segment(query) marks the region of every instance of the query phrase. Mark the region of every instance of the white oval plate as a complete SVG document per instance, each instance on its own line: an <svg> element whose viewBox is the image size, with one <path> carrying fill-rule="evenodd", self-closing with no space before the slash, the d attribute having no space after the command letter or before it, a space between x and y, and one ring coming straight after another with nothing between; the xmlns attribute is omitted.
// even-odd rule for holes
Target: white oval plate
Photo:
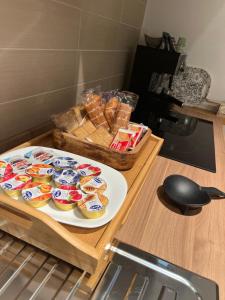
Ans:
<svg viewBox="0 0 225 300"><path fill-rule="evenodd" d="M62 223L80 227L89 228L93 228L105 225L107 223L116 215L122 205L127 193L127 184L126 180L122 174L116 170L108 166L101 163L82 156L59 150L45 147L33 146L12 151L0 156L0 159L4 160L11 157L18 155L23 155L37 148L42 148L46 150L50 150L54 152L58 156L68 156L73 158L78 161L79 164L88 163L101 168L102 172L100 176L107 182L107 188L104 194L108 197L109 201L106 210L105 214L101 217L96 219L88 219L83 217L77 208L73 210L69 211L64 211L57 209L52 201L47 205L37 209L43 212L50 216L54 219ZM23 201L22 198L17 201Z"/></svg>

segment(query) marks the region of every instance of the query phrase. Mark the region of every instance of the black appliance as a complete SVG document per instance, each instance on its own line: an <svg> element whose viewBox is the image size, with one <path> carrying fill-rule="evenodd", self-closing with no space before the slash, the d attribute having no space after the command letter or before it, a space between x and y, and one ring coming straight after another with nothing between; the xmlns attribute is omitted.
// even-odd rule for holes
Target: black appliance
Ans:
<svg viewBox="0 0 225 300"><path fill-rule="evenodd" d="M151 128L154 134L163 137L165 141L159 154L165 157L213 172L216 172L213 127L213 123L211 122L189 116L176 112L172 109L174 105L182 106L182 102L170 96L170 89L174 75L181 71L186 59L186 55L178 53L174 51L169 51L138 45L136 53L130 83L129 90L139 95L139 101L135 111L132 113L132 120L139 123L143 123Z"/></svg>
<svg viewBox="0 0 225 300"><path fill-rule="evenodd" d="M158 121L162 118L173 121L177 120L170 114L171 106L174 104L182 107L182 102L168 95L168 89L171 85L173 77L181 68L184 63L187 56L176 52L172 52L139 45L137 48L133 68L129 89L140 96L139 101L135 111L132 116L132 119L137 122L142 122L151 127L155 134L159 134L158 129L159 126ZM169 83L167 87L161 89L161 91L157 91L155 87L160 80L169 81Z"/></svg>

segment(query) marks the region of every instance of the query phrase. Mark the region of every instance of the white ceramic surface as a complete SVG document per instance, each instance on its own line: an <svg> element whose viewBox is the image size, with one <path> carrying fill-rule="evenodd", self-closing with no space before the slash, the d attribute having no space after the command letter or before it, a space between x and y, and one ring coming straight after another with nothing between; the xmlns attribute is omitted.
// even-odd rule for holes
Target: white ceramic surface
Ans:
<svg viewBox="0 0 225 300"><path fill-rule="evenodd" d="M51 200L48 205L37 209L47 214L56 220L62 223L80 227L89 228L93 228L98 227L104 225L110 221L117 213L122 205L127 193L127 184L126 180L122 174L116 170L110 167L98 162L85 157L84 157L67 152L51 148L41 147L42 148L46 150L50 150L55 152L56 156L64 156L71 157L77 160L79 164L88 163L101 168L102 172L100 176L102 178L107 182L107 188L104 194L109 198L109 204L107 205L106 212L102 217L95 219L87 219L83 217L77 208L73 210L69 211L62 211L56 208ZM34 146L32 147L28 147L10 152L0 156L0 160L1 159L5 160L7 158L18 155L23 155L28 152L32 150L40 147ZM24 201L20 199L14 201Z"/></svg>

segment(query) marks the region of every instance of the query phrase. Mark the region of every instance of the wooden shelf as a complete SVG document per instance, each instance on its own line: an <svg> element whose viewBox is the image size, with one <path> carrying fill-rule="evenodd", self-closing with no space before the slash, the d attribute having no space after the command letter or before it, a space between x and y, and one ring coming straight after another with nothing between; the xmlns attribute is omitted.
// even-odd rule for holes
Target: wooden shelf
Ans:
<svg viewBox="0 0 225 300"><path fill-rule="evenodd" d="M54 255L86 271L90 274L95 273L95 277L101 272L102 266L106 265L108 258L107 252L105 249L107 244L111 243L117 231L125 222L130 210L144 183L146 175L150 168L154 159L162 146L163 140L153 135L151 135L140 154L132 169L122 172L126 179L128 184L128 193L124 202L120 210L114 218L107 224L101 227L90 229L75 227L61 224L45 214L23 203L14 200L5 195L1 195L0 200L0 229L9 233ZM52 132L48 132L40 136L18 146L10 150L13 150L35 145L40 146L53 147Z"/></svg>

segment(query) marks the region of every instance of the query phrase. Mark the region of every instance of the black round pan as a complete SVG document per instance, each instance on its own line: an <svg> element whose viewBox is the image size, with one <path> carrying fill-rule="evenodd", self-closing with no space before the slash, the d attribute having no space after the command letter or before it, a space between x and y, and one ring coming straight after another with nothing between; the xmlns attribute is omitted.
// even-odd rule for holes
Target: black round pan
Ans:
<svg viewBox="0 0 225 300"><path fill-rule="evenodd" d="M164 180L163 187L164 192L169 199L171 201L178 206L184 211L191 209L196 209L201 207L209 203L210 203L211 199L220 199L225 198L225 194L219 190L213 187L202 187L193 181L186 177L179 175L171 175Z"/></svg>

